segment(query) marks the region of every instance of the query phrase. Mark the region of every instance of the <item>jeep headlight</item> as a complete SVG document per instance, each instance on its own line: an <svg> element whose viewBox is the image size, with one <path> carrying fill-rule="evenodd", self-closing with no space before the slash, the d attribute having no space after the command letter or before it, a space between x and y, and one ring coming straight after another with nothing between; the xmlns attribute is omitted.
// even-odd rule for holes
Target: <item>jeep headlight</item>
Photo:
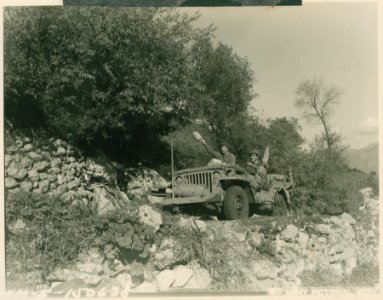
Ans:
<svg viewBox="0 0 383 300"><path fill-rule="evenodd" d="M213 180L215 181L219 180L221 176L219 172L214 172L213 175Z"/></svg>
<svg viewBox="0 0 383 300"><path fill-rule="evenodd" d="M183 182L183 178L181 176L177 176L175 179L175 183L178 184L182 184Z"/></svg>

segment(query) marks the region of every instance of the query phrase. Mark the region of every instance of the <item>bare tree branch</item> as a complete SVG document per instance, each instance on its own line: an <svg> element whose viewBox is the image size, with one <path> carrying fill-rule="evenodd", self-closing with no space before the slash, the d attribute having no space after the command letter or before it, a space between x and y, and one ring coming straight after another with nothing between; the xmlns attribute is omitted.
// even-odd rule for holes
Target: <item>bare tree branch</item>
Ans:
<svg viewBox="0 0 383 300"><path fill-rule="evenodd" d="M300 83L296 91L296 98L295 105L302 110L302 114L304 118L310 121L319 121L323 126L327 147L329 150L333 144L339 141L337 134L334 133L329 126L329 119L334 110L334 106L339 103L339 99L342 93L338 87L334 86L326 86L323 80L315 78L311 80L305 80Z"/></svg>

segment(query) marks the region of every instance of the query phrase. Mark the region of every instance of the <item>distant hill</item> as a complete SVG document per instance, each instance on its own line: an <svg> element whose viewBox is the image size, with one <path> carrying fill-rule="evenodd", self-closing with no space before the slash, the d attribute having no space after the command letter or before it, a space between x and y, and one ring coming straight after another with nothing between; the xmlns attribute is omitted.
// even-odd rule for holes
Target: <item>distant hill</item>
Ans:
<svg viewBox="0 0 383 300"><path fill-rule="evenodd" d="M349 148L344 151L344 155L350 167L358 169L364 172L369 173L372 171L379 172L379 143L373 143L361 149Z"/></svg>

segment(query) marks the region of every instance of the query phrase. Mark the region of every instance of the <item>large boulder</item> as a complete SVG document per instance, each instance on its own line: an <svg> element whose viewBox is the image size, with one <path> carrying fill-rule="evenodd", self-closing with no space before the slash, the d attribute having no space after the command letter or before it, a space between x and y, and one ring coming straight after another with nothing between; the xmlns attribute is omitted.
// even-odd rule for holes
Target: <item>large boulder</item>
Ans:
<svg viewBox="0 0 383 300"><path fill-rule="evenodd" d="M197 263L193 262L186 266L189 268L193 271L193 275L187 282L184 286L184 288L189 289L201 289L205 290L208 289L212 281L212 279L210 273L204 268Z"/></svg>
<svg viewBox="0 0 383 300"><path fill-rule="evenodd" d="M170 288L170 287L176 279L176 273L172 270L165 270L163 271L162 271L155 276L155 283L159 291L164 291Z"/></svg>
<svg viewBox="0 0 383 300"><path fill-rule="evenodd" d="M99 184L94 184L92 185L94 192L94 196L95 204L97 208L98 215L104 215L112 210L126 208L130 206L130 201L124 192L118 190L114 188L112 188Z"/></svg>
<svg viewBox="0 0 383 300"><path fill-rule="evenodd" d="M180 265L176 267L172 270L175 272L175 280L172 285L173 288L180 288L184 287L187 283L192 277L194 273L192 269L186 266Z"/></svg>

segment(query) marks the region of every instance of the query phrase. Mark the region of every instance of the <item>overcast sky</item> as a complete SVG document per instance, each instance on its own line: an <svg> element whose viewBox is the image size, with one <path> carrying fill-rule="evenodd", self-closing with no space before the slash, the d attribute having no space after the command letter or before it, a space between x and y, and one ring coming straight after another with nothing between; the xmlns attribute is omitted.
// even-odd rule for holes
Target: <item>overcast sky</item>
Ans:
<svg viewBox="0 0 383 300"><path fill-rule="evenodd" d="M301 7L253 8L204 8L198 9L202 15L197 25L204 26L213 23L217 28L216 33L217 39L233 47L234 51L243 57L247 57L254 70L256 78L255 91L260 95L251 103L266 118L292 116L300 118L303 128L302 135L310 142L315 134L322 128L305 123L294 104L296 87L301 80L321 77L326 81L342 89L341 103L336 107L336 112L332 119L332 125L344 135L346 143L356 148L360 148L378 140L378 55L377 32L377 8L375 3L307 3Z"/></svg>

